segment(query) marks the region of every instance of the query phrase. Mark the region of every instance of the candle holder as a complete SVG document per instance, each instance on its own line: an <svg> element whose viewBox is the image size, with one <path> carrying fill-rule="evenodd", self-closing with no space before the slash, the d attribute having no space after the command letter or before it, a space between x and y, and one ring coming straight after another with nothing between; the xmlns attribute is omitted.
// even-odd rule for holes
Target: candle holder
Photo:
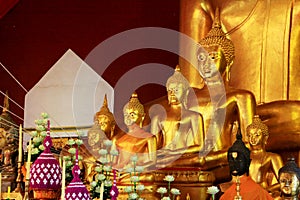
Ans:
<svg viewBox="0 0 300 200"><path fill-rule="evenodd" d="M22 185L23 181L21 180L23 180L22 169L22 162L18 161L18 172L16 180L17 185L14 191L14 192L19 193L23 192L22 191Z"/></svg>
<svg viewBox="0 0 300 200"><path fill-rule="evenodd" d="M21 194L22 190L22 184L23 180L22 169L23 151L23 147L22 149L23 143L23 136L22 125L20 125L19 130L19 140L18 153L17 172L17 176L16 181L17 185L14 191L14 192L18 193L19 191Z"/></svg>

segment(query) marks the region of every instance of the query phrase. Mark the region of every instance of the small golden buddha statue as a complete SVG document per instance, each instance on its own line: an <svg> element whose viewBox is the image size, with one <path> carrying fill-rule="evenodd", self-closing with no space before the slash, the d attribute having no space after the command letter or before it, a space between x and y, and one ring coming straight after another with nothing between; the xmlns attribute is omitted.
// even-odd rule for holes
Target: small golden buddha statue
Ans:
<svg viewBox="0 0 300 200"><path fill-rule="evenodd" d="M179 66L177 66L173 75L168 79L166 84L168 104L164 109L151 109L151 133L155 134L158 142L158 156L161 158L157 161L160 168L170 164L173 166L186 165L190 165L190 163L179 162L173 163L183 154L191 154L196 153L197 158L199 152L202 147L204 139L203 120L201 114L186 109L185 105L189 84L188 82L181 73Z"/></svg>
<svg viewBox="0 0 300 200"><path fill-rule="evenodd" d="M16 124L12 119L9 112L9 100L7 92L4 98L4 104L2 113L0 116L0 144L1 156L0 169L2 177L2 184L5 189L9 186L13 189L15 188L16 184L17 171L18 151L18 132L16 128Z"/></svg>
<svg viewBox="0 0 300 200"><path fill-rule="evenodd" d="M95 124L99 125L102 131L106 134L107 138L111 140L113 138L116 124L115 119L113 113L109 110L107 100L107 96L105 95L102 107L100 109L95 115L94 120Z"/></svg>
<svg viewBox="0 0 300 200"><path fill-rule="evenodd" d="M111 140L114 136L114 132L116 123L113 115L110 111L108 107L107 98L106 94L104 97L103 104L99 111L95 114L94 119L94 124L88 131L87 136L88 136L87 140L87 144L85 144L86 149L87 148L89 156L85 157L84 156L85 170L85 178L89 189L89 183L91 183L94 179L94 177L96 173L94 170L101 155L99 154L99 150L105 148L103 142L108 139Z"/></svg>
<svg viewBox="0 0 300 200"><path fill-rule="evenodd" d="M84 169L85 167L84 173L85 181L87 184L87 188L90 189L90 184L94 179L95 174L96 174L95 170L94 170L97 165L97 161L100 157L99 150L101 149L103 142L106 138L105 134L104 133L97 124L94 124L88 131L87 135L88 135L87 141L87 145L85 141L85 156L83 157Z"/></svg>
<svg viewBox="0 0 300 200"><path fill-rule="evenodd" d="M157 144L156 137L152 134L145 131L142 128L143 121L145 116L144 107L140 102L138 98L137 93L133 93L128 103L123 107L124 122L127 127L127 133L120 137L114 137L113 142L113 147L119 151L119 156L116 164L114 167L122 170L126 166L133 164L130 159L133 155L138 155L138 160L136 164L146 167L153 167L156 163L156 154Z"/></svg>
<svg viewBox="0 0 300 200"><path fill-rule="evenodd" d="M103 132L98 124L94 124L88 131L87 135L88 137L87 142L88 144L88 148L91 152L97 159L98 155L99 157L98 152L103 146L103 141L107 139L106 134Z"/></svg>
<svg viewBox="0 0 300 200"><path fill-rule="evenodd" d="M250 175L253 180L264 188L271 192L274 192L276 188L276 182L277 184L277 189L280 189L277 181L278 177L278 170L283 166L283 162L281 156L277 154L271 152L267 152L265 148L269 135L268 128L260 119L258 115L254 115L253 123L247 127L247 135L249 139L250 146L251 152L251 164L249 170ZM270 179L269 173L272 173L274 177L273 181L268 179Z"/></svg>
<svg viewBox="0 0 300 200"><path fill-rule="evenodd" d="M300 185L300 170L295 161L293 158L290 158L286 164L281 168L280 168L278 173L279 175L280 191L281 189L281 196L274 199L283 200L297 200L299 199Z"/></svg>

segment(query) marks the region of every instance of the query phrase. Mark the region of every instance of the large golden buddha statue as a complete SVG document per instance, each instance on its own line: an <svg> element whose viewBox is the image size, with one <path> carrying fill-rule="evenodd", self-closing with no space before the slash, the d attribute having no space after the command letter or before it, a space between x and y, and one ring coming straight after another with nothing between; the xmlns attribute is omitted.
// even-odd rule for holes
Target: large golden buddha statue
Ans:
<svg viewBox="0 0 300 200"><path fill-rule="evenodd" d="M222 26L226 36L229 36L234 43L236 54L231 73L230 85L234 87L248 90L253 93L257 101L256 114L260 115L261 120L268 126L270 135L268 144L266 146L268 151L284 152L288 151L297 157L300 156L299 152L300 108L300 94L299 89L300 83L298 79L300 70L299 66L300 54L299 24L300 2L283 0L269 1L199 0L191 0L189 1L181 0L180 32L186 34L197 41L200 41L209 32L215 18L215 10L219 6L222 22ZM179 63L185 76L190 82L192 86L201 89L204 85L203 80L195 71L192 66L183 59L179 59ZM197 49L188 49L191 58L195 57ZM277 145L280 140L281 145Z"/></svg>
<svg viewBox="0 0 300 200"><path fill-rule="evenodd" d="M259 183L262 187L271 192L274 193L279 190L279 185L277 181L278 179L278 172L281 167L283 167L283 162L281 156L275 153L269 152L266 151L265 146L267 142L269 135L268 128L260 119L258 115L254 115L253 123L247 127L247 135L249 139L250 148L251 152L250 156L251 158L251 162L249 170L249 174L253 180L257 183Z"/></svg>
<svg viewBox="0 0 300 200"><path fill-rule="evenodd" d="M209 33L200 42L202 48L199 48L198 52L193 55L198 57L198 70L203 78L205 84L200 88L195 88L189 90L186 102L186 110L195 111L191 113L198 113L203 116L204 136L201 136L201 131L193 135L200 139L198 145L191 143L187 144L186 150L179 159L170 165L174 167L202 167L203 170L213 170L218 181L229 178L229 174L225 173L223 167L228 165L227 158L227 149L233 144L237 130L240 129L246 143L248 143L246 132L246 127L252 123L252 119L255 114L256 103L254 95L250 91L234 88L229 86L230 72L234 57L234 47L232 42L228 39L223 31L218 17L217 17ZM181 124L186 122L185 116L177 117L176 112L169 112L173 108L171 104L160 99L151 103L159 103L164 109L165 113L160 113L156 115L152 114L156 108L150 108L149 113L151 120L151 133L156 134L160 131L167 133L175 127L175 133L179 135L175 142L187 141L185 138L187 129L181 128ZM171 139L165 141L158 137L158 145L162 140L164 145L171 143ZM202 123L200 119L198 122L198 131L201 130ZM159 162L168 161L166 155L164 159L159 159ZM180 124L180 129L176 128L175 124ZM183 102L180 96L180 107ZM166 137L173 138L168 136L173 134L166 134Z"/></svg>
<svg viewBox="0 0 300 200"><path fill-rule="evenodd" d="M152 134L142 129L143 120L145 116L144 107L140 102L138 98L137 93L133 93L128 103L123 107L124 122L127 127L128 131L124 135L117 137L113 137L113 147L116 147L119 152L119 156L115 168L122 170L126 166L130 166L132 163L130 159L133 155L137 155L138 157L137 165L140 165L146 167L151 167L155 166L156 162L156 156L157 142L156 137Z"/></svg>
<svg viewBox="0 0 300 200"><path fill-rule="evenodd" d="M203 115L206 134L206 138L212 140L214 144L213 152L214 151L226 150L234 141L236 129L236 124L240 128L244 139L247 143L248 140L245 134L246 132L246 127L250 124L255 113L256 103L254 95L250 92L246 90L238 89L229 86L230 72L234 58L234 46L231 40L228 39L222 30L218 15L216 11L216 17L212 28L204 38L200 40L200 44L204 51L200 48L198 52L198 69L206 84L200 89L195 89L196 98L188 98L188 108L198 112Z"/></svg>
<svg viewBox="0 0 300 200"><path fill-rule="evenodd" d="M263 1L208 0L181 0L180 15L180 32L186 34L195 40L200 41L210 30L215 17L215 11L218 6L220 13L223 30L231 39L234 43L236 57L231 72L232 76L230 82L234 87L246 89L253 92L258 103L269 102L279 100L300 100L300 91L298 90L300 83L298 80L300 55L299 48L300 44L299 31L300 22L299 17L300 9L299 11L300 2L289 0ZM197 74L193 72L190 65L181 58L179 63L182 69L182 72L192 85L190 86L201 88L201 80ZM188 49L192 58L197 54L195 50Z"/></svg>

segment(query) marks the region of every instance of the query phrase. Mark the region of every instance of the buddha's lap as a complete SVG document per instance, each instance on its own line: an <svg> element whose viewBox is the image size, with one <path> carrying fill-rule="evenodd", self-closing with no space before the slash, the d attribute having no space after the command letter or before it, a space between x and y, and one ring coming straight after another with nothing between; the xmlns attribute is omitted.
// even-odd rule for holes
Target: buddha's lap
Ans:
<svg viewBox="0 0 300 200"><path fill-rule="evenodd" d="M268 151L287 150L300 150L300 101L276 101L268 103L262 104L257 106L257 113L265 124L268 126L269 132L269 137L268 142L266 147Z"/></svg>

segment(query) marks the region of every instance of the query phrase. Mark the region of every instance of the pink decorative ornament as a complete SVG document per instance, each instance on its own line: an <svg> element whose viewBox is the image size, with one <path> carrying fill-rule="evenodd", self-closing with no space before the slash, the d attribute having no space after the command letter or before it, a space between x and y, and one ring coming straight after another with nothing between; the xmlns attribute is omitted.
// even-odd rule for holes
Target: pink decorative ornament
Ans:
<svg viewBox="0 0 300 200"><path fill-rule="evenodd" d="M34 190L58 190L61 188L62 170L56 158L55 159L53 155L50 150L50 149L52 145L52 141L50 135L50 121L48 120L47 134L43 142L45 149L32 165L30 169L30 188Z"/></svg>
<svg viewBox="0 0 300 200"><path fill-rule="evenodd" d="M89 200L91 199L88 191L86 187L82 182L80 178L80 168L78 164L78 149L76 149L76 162L72 170L73 178L71 182L67 187L65 193L65 199L68 200Z"/></svg>
<svg viewBox="0 0 300 200"><path fill-rule="evenodd" d="M50 135L50 121L48 120L47 134L43 142L43 144L45 149L35 161L32 165L30 169L30 189L32 189L34 193L34 199L53 199L59 196L59 191L61 187L62 175L62 171L58 161L53 155L50 150L52 145L52 141Z"/></svg>
<svg viewBox="0 0 300 200"><path fill-rule="evenodd" d="M110 191L111 200L117 200L118 195L119 193L116 182L116 171L115 169L113 170L114 176L113 185Z"/></svg>

